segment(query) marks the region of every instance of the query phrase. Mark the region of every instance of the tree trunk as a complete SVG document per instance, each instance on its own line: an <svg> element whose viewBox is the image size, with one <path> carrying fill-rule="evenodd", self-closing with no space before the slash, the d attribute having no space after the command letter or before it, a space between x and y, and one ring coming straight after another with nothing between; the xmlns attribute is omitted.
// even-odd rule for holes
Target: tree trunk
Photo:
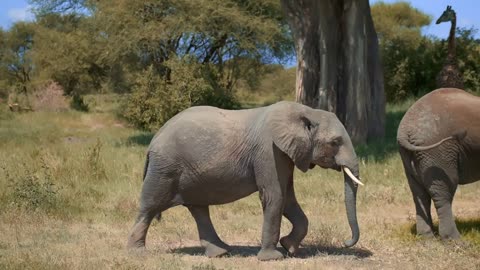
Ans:
<svg viewBox="0 0 480 270"><path fill-rule="evenodd" d="M378 40L374 28L368 0L282 0L282 5L294 37L297 56L296 100L311 107L327 110L335 113L345 126L353 141L357 143L363 143L372 138L382 138L385 133L385 98L383 84L383 74L378 49Z"/></svg>

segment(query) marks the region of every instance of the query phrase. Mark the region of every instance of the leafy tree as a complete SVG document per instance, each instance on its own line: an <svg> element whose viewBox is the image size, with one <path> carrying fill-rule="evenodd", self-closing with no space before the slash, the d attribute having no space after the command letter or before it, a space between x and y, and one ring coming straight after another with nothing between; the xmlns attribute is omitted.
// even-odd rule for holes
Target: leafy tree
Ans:
<svg viewBox="0 0 480 270"><path fill-rule="evenodd" d="M418 65L425 67L421 62L422 56L430 46L421 33L421 27L428 25L431 21L431 17L414 8L408 2L398 2L391 4L387 4L382 2L378 2L372 6L372 15L379 38L379 42L385 79L385 89L387 101L398 101L403 99L414 92L418 93L420 90L417 83L426 77L433 76L425 69L426 73L417 69Z"/></svg>
<svg viewBox="0 0 480 270"><path fill-rule="evenodd" d="M175 75L180 66L170 64L179 62L190 66L188 74L197 74L193 77L209 85L202 88L210 90L198 92L203 96L181 104L207 104L227 108L239 107L234 97L235 86L239 79L254 81L261 63L284 59L292 49L290 37L281 14L279 2L272 0L265 1L225 0L131 1L121 0L116 2L104 1L98 3L95 17L96 25L102 26L102 32L109 39L101 57L112 67L119 63L124 64L117 71L125 76L142 77L146 68L151 66L155 71L152 76L159 76L158 81L164 81L164 87L168 89L176 85L180 77ZM147 88L136 86L132 98ZM188 96L190 92L181 87L178 92ZM165 120L157 114L161 122L154 122L157 126ZM177 93L172 90L162 90L165 93ZM166 108L162 107L166 115L171 115ZM170 99L164 96L163 100L167 101ZM147 111L156 111L154 107ZM151 124L140 124L145 127ZM185 75L185 70L179 72ZM132 105L137 101L131 100ZM128 118L133 121L132 115Z"/></svg>
<svg viewBox="0 0 480 270"><path fill-rule="evenodd" d="M385 78L385 88L387 101L392 102L400 101L409 96L419 96L436 89L435 77L443 66L447 51L447 40L421 35L421 28L431 23L431 17L412 7L409 3L401 2L390 4L379 2L372 6L372 15L379 37L379 41ZM457 56L460 70L464 77L466 90L478 91L480 79L479 75L480 51L479 40L474 39L475 29L457 29L456 35L457 49Z"/></svg>
<svg viewBox="0 0 480 270"><path fill-rule="evenodd" d="M236 83L242 78L253 83L258 75L257 71L262 64L285 59L291 52L293 48L288 29L283 19L279 2L275 0L258 1L248 0L165 0L153 1L109 0L101 1L79 0L31 0L36 12L39 27L36 41L35 56L36 63L41 69L38 74L39 78L52 78L59 82L68 93L84 93L92 89L99 89L124 93L132 92L131 98L139 97L141 91L152 92L141 83L145 76L150 76L151 80L162 82L164 93L177 93L169 90L179 79L178 74L186 74L177 63L189 66L190 74L208 85L209 92L200 91L204 96L193 103L213 105L230 108L238 106L234 96ZM138 119L141 127L146 127L153 123L161 123L163 119L147 124ZM140 117L140 114L125 112L134 123L133 117ZM187 96L191 93L185 88L181 88L179 93ZM165 110L165 115L172 115ZM159 77L154 80L151 76Z"/></svg>
<svg viewBox="0 0 480 270"><path fill-rule="evenodd" d="M101 48L104 41L95 30L95 26L91 25L91 20L74 14L68 15L49 14L39 19L37 25L35 45L33 52L33 57L37 71L38 78L47 80L52 79L60 83L68 95L76 96L91 92L98 92L105 77L106 68L100 60Z"/></svg>
<svg viewBox="0 0 480 270"><path fill-rule="evenodd" d="M113 61L120 59L135 63L134 67L144 68L153 64L160 74L168 77L169 69L162 64L170 59L190 55L194 57L198 63L206 64L213 63L222 81L222 86L228 91L232 91L236 77L242 73L237 71L235 62L245 58L256 59L260 61L268 61L274 58L282 58L285 54L289 45L289 37L286 29L279 26L282 22L279 4L275 0L262 1L216 0L144 1L133 1L121 0L114 3L110 1L103 1L97 5L97 13L98 25L102 25L109 41L110 46L105 49L106 58Z"/></svg>
<svg viewBox="0 0 480 270"><path fill-rule="evenodd" d="M474 37L478 30L474 28L457 28L456 33L457 33L456 42L457 51L456 55L459 62L459 66L460 70L463 75L464 86L466 90L480 92L480 39ZM446 53L447 52L446 48L447 44L446 40L442 40L442 52ZM442 59L445 59L443 54Z"/></svg>
<svg viewBox="0 0 480 270"><path fill-rule="evenodd" d="M0 47L0 74L2 75L3 87L13 89L18 93L22 93L27 99L27 104L31 79L31 75L33 67L30 53L33 45L34 31L32 24L20 22L15 24L7 31L0 31L1 36Z"/></svg>

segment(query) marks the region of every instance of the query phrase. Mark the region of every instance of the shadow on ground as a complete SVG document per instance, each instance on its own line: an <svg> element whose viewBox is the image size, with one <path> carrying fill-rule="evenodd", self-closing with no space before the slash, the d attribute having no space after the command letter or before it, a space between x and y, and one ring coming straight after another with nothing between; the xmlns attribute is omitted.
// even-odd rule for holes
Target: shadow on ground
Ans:
<svg viewBox="0 0 480 270"><path fill-rule="evenodd" d="M371 161L375 161L379 162L383 161L392 155L398 152L398 148L396 140L397 130L401 120L403 117L406 111L394 111L392 112L387 112L386 117L386 128L385 139L373 141L366 144L357 146L356 151L358 157L364 160Z"/></svg>
<svg viewBox="0 0 480 270"><path fill-rule="evenodd" d="M353 256L359 259L369 257L373 255L372 251L362 248L351 248L329 247L317 245L305 245L300 248L295 258L300 258L304 259L309 258L321 254L327 255L342 256ZM256 256L260 250L260 246L251 246L238 245L234 246L231 246L231 250L229 254L231 256L249 257ZM195 246L197 247L185 247L173 249L171 252L176 254L199 255L204 255L204 249L201 247ZM282 248L278 248L282 253L287 254Z"/></svg>

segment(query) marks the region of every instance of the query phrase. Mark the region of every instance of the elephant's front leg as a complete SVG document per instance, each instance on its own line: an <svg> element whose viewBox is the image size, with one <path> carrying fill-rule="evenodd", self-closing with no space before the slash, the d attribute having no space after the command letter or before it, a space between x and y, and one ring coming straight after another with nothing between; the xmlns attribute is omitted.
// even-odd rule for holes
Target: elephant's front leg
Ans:
<svg viewBox="0 0 480 270"><path fill-rule="evenodd" d="M197 224L198 231L201 244L205 249L205 254L209 257L217 257L226 254L231 248L221 240L218 236L214 228L210 218L208 206L188 206L188 208L195 220Z"/></svg>
<svg viewBox="0 0 480 270"><path fill-rule="evenodd" d="M276 186L270 186L267 188L261 187L259 188L260 196L262 202L264 218L262 232L262 238L261 249L257 256L259 260L274 260L283 259L284 255L279 251L276 248L279 238L281 219L284 207L285 200L284 199L284 192L282 192L281 188Z"/></svg>
<svg viewBox="0 0 480 270"><path fill-rule="evenodd" d="M298 250L300 243L306 235L308 230L308 220L297 201L294 192L293 181L290 181L287 189L286 198L286 202L283 214L292 224L292 229L290 233L286 236L281 238L280 241L281 245L292 255L295 255Z"/></svg>

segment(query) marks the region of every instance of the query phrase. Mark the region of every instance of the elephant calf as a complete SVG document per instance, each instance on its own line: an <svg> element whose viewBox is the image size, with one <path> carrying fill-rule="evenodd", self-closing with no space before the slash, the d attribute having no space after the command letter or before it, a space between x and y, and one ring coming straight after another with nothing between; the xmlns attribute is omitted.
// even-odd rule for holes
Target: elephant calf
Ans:
<svg viewBox="0 0 480 270"><path fill-rule="evenodd" d="M418 235L433 236L432 216L430 211L432 199L439 218L439 234L444 239L458 239L460 236L455 224L452 212L452 202L458 185L471 183L480 179L480 98L459 89L449 88L442 88L434 91L424 96L408 109L399 126L397 136L401 157L416 208L416 227Z"/></svg>
<svg viewBox="0 0 480 270"><path fill-rule="evenodd" d="M264 214L261 242L261 249L257 256L261 260L282 259L284 254L275 249L279 239L281 217L285 216L293 225L291 232L280 240L281 245L292 254L296 252L300 243L307 234L308 220L296 200L293 181L294 166L304 172L316 165L321 167L344 171L345 187L345 201L348 219L352 232L352 239L346 242L345 246L352 246L359 240L359 230L356 217L356 195L359 173L358 162L350 139L344 127L335 115L329 112L318 110L294 102L281 102L262 108L232 111L205 106L193 107L181 112L166 123L153 138L148 150L144 172L144 177L139 214L128 240L128 248L143 248L150 223L154 217L160 218L162 211L177 205L187 206L197 224L200 241L208 257L221 256L229 251L229 246L218 237L210 218L208 206L229 203L259 191Z"/></svg>

